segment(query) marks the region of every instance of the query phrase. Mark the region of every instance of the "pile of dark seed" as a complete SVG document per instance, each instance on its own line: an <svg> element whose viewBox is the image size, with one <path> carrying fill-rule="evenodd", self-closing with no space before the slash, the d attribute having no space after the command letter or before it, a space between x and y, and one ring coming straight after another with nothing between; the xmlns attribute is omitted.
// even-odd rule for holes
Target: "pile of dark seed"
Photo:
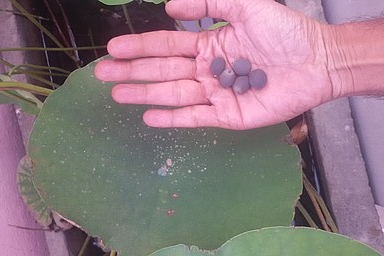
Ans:
<svg viewBox="0 0 384 256"><path fill-rule="evenodd" d="M250 88L260 90L266 85L267 81L267 76L265 72L261 69L257 69L251 70L252 68L251 64L248 59L242 58L236 59L232 64L232 69L225 69L226 65L224 58L220 57L216 57L212 62L210 66L210 70L213 76L218 78L220 83L223 88L227 88L232 87L235 92L241 94L247 92Z"/></svg>

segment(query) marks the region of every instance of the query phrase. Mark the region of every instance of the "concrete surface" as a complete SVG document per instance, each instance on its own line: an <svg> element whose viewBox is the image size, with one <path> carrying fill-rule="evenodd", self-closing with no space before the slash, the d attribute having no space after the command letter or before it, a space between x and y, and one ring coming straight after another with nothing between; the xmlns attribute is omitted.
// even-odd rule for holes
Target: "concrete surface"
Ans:
<svg viewBox="0 0 384 256"><path fill-rule="evenodd" d="M379 215L380 222L382 227L382 231L384 232L384 207L377 205L376 204L376 208Z"/></svg>
<svg viewBox="0 0 384 256"><path fill-rule="evenodd" d="M285 0L285 5L292 9L297 10L303 13L307 16L322 22L326 22L324 15L323 8L321 2L321 0Z"/></svg>
<svg viewBox="0 0 384 256"><path fill-rule="evenodd" d="M37 231L22 229L21 227L36 229L41 229L30 214L19 194L16 179L16 172L18 163L21 157L25 156L25 150L15 112L13 105L0 105L0 229L2 233L0 240L1 251L3 255L12 255L25 256L23 255L40 256L49 255L43 231ZM0 12L0 32L1 36L0 43L0 47L15 47L20 46L15 17L12 13L4 12ZM1 57L9 61L14 60L25 61L25 57L19 52L2 52ZM9 1L0 1L0 9L13 10ZM6 69L1 64L0 72L4 73Z"/></svg>
<svg viewBox="0 0 384 256"><path fill-rule="evenodd" d="M356 130L360 140L360 143L363 155L366 162L366 166L376 204L384 207L384 128L384 99L377 97L354 97L350 99L350 103L353 117L355 121Z"/></svg>
<svg viewBox="0 0 384 256"><path fill-rule="evenodd" d="M384 1L380 0L366 0L362 1L358 0L336 0L338 1L330 0L323 0L322 3L324 10L325 16L327 21L332 24L339 24L352 21L368 19L383 16L384 6Z"/></svg>
<svg viewBox="0 0 384 256"><path fill-rule="evenodd" d="M368 176L366 172L364 160L362 156L358 138L354 128L354 122L352 118L348 99L344 98L320 106L308 112L307 117L311 141L314 146L314 156L319 168L319 175L323 189L323 194L328 205L334 217L340 233L369 245L384 254L384 237L369 184Z"/></svg>
<svg viewBox="0 0 384 256"><path fill-rule="evenodd" d="M370 186L359 138L355 129L355 120L353 119L349 99L346 98L327 103L310 111L306 114L315 159L319 166L319 174L324 192L325 198L337 224L340 233L369 245L384 254L384 237ZM340 19L338 23L346 22L348 20L339 18L344 17L346 12L350 20L365 16L368 10L379 10L377 1L362 1L341 0L337 1L327 0L286 0L287 6L301 11L311 17L323 21L326 15L328 22L335 23L335 19ZM320 9L324 6L325 16L321 14ZM375 126L376 131L383 126ZM377 154L371 151L370 153Z"/></svg>
<svg viewBox="0 0 384 256"><path fill-rule="evenodd" d="M19 194L16 179L16 171L19 160L25 155L25 151L20 131L14 109L12 105L0 105L0 197L0 229L2 234L0 240L1 253L5 255L26 256L24 255L39 256L49 255L43 231L35 230L28 230L22 228L35 229L41 229L30 214Z"/></svg>

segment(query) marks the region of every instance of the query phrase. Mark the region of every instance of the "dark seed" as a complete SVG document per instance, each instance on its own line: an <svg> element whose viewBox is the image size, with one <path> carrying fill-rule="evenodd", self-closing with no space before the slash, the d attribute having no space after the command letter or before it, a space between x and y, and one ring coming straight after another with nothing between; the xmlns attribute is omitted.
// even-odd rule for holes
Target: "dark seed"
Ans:
<svg viewBox="0 0 384 256"><path fill-rule="evenodd" d="M240 76L238 77L237 77L233 85L233 90L238 94L243 94L250 89L249 79L248 76Z"/></svg>
<svg viewBox="0 0 384 256"><path fill-rule="evenodd" d="M242 58L238 58L240 59L235 60L233 64L232 63L232 67L235 73L240 76L245 75L247 75L251 70L251 64L249 60Z"/></svg>
<svg viewBox="0 0 384 256"><path fill-rule="evenodd" d="M224 58L220 57L216 57L211 63L210 68L211 73L215 76L217 76L221 74L224 71L225 67L225 62Z"/></svg>
<svg viewBox="0 0 384 256"><path fill-rule="evenodd" d="M219 79L220 83L223 88L228 88L232 86L236 78L236 74L230 69L225 69L220 75Z"/></svg>
<svg viewBox="0 0 384 256"><path fill-rule="evenodd" d="M252 70L249 74L249 82L252 88L255 89L261 89L266 85L267 81L267 76L265 72L263 70L259 69L254 69L256 70Z"/></svg>

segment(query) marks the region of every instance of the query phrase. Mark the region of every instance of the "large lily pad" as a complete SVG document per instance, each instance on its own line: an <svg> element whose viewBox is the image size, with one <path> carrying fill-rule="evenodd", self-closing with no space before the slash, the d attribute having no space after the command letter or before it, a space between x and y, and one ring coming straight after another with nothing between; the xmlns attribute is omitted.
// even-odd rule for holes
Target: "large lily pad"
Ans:
<svg viewBox="0 0 384 256"><path fill-rule="evenodd" d="M309 228L300 228L274 227L246 232L233 238L228 241L218 249L214 251L203 251L195 247L188 247L184 245L178 245L162 249L155 252L150 256L218 256L231 255L242 256L265 255L305 256L309 255L314 256L346 255L351 256L377 256L381 254L358 242L343 236Z"/></svg>
<svg viewBox="0 0 384 256"><path fill-rule="evenodd" d="M289 225L292 219L294 204L301 191L301 172L298 164L300 157L296 148L286 145L282 139L288 131L285 125L246 131L233 131L209 128L203 129L159 129L147 127L142 121L142 113L148 106L117 105L110 97L111 84L98 81L93 76L94 62L70 75L65 84L48 97L36 122L29 141L29 156L34 163L33 179L37 190L49 207L68 219L74 222L91 235L101 237L105 245L120 251L122 255L147 255L163 247L178 244L195 245L205 249L214 249L232 237L248 230L277 225Z"/></svg>

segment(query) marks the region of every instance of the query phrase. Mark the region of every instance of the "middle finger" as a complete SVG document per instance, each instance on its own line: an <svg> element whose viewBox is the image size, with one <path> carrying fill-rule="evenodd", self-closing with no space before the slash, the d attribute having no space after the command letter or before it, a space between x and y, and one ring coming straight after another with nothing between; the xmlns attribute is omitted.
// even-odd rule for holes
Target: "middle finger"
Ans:
<svg viewBox="0 0 384 256"><path fill-rule="evenodd" d="M144 58L127 60L123 59L113 59L105 60L97 64L95 72L98 74L98 78L105 81L127 81L131 80L152 81L160 82L165 81L169 81L185 79L196 80L196 64L194 59L181 57L166 57L164 58Z"/></svg>
<svg viewBox="0 0 384 256"><path fill-rule="evenodd" d="M209 105L210 103L207 98L204 86L200 82L189 80L178 80L174 81L150 84L119 84L114 86L111 93L114 100L120 103L131 104L146 104L168 106L186 106L199 104Z"/></svg>

